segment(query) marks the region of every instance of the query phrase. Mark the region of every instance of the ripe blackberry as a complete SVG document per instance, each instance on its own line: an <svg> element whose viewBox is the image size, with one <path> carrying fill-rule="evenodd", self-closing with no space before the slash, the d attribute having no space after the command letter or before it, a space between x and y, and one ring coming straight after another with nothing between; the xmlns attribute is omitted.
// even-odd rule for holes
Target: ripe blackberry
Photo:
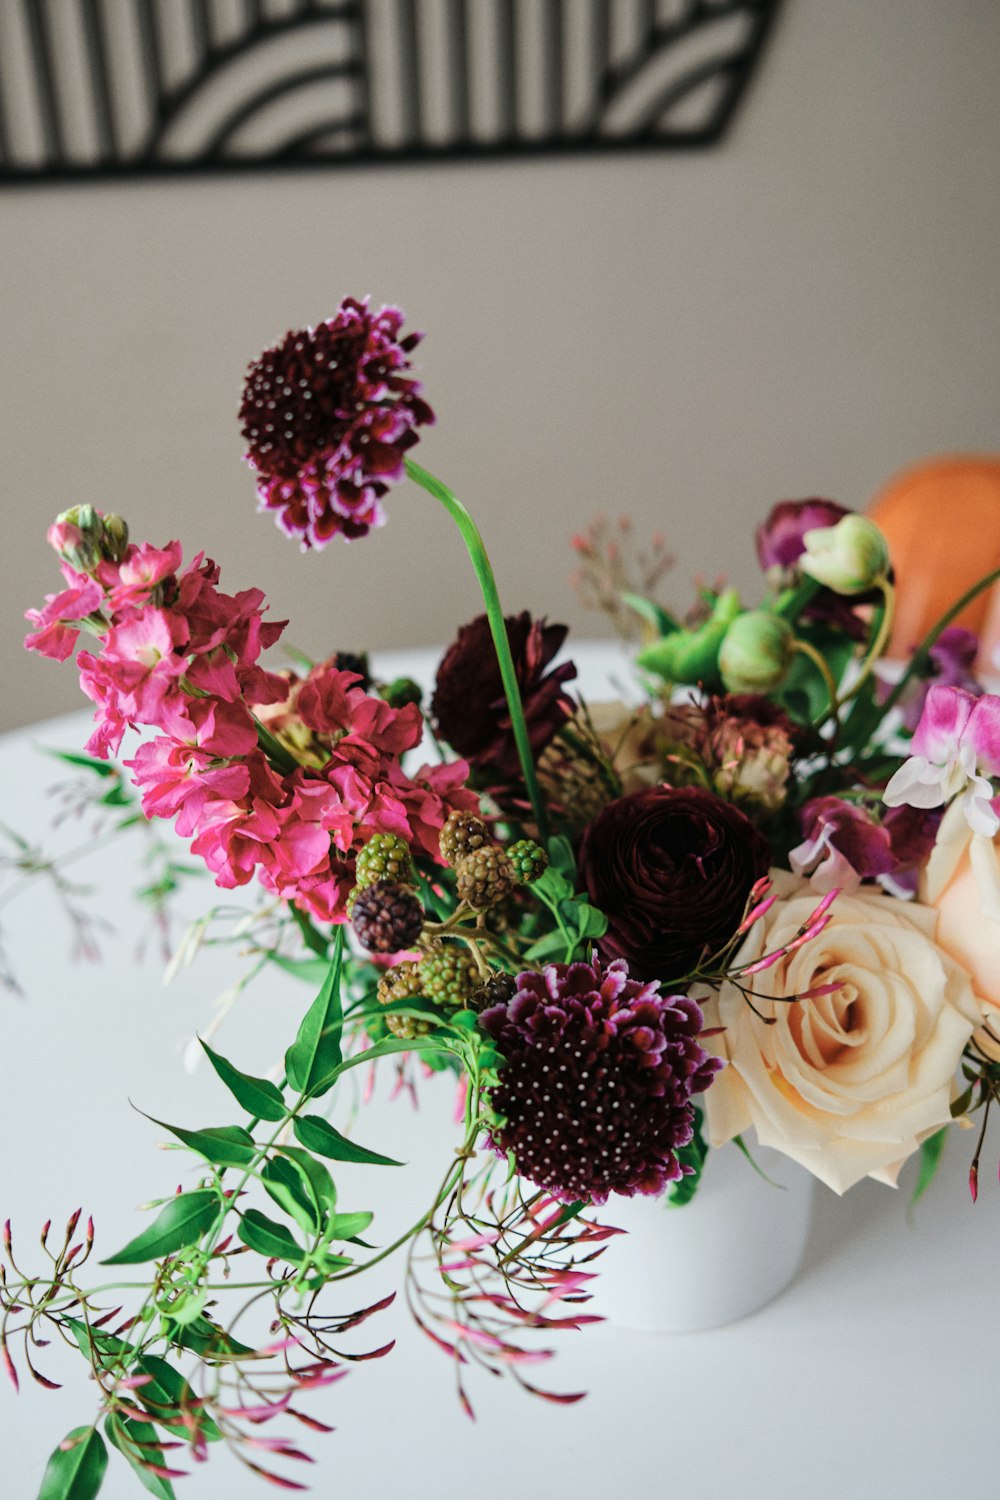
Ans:
<svg viewBox="0 0 1000 1500"><path fill-rule="evenodd" d="M460 859L476 850L492 842L488 829L482 820L471 813L456 811L449 816L440 834L440 851L443 859L455 868Z"/></svg>
<svg viewBox="0 0 1000 1500"><path fill-rule="evenodd" d="M509 846L507 850L508 857L513 865L517 880L523 884L531 884L541 876L549 865L548 855L542 846L532 839L522 839Z"/></svg>
<svg viewBox="0 0 1000 1500"><path fill-rule="evenodd" d="M503 900L514 887L516 880L514 869L505 851L499 845L489 844L474 850L460 859L457 866L457 895L475 910L484 911Z"/></svg>
<svg viewBox="0 0 1000 1500"><path fill-rule="evenodd" d="M374 834L359 852L356 859L356 882L358 887L364 888L378 881L387 881L399 884L409 884L412 878L412 865L409 847L403 838L389 833Z"/></svg>
<svg viewBox="0 0 1000 1500"><path fill-rule="evenodd" d="M356 936L363 947L372 952L393 953L412 947L420 935L424 920L424 911L416 894L411 888L388 881L380 880L358 891L353 902L351 920Z"/></svg>
<svg viewBox="0 0 1000 1500"><path fill-rule="evenodd" d="M419 705L422 700L422 690L416 682L407 677L399 677L381 688L381 696L393 709L400 709L409 704L413 703Z"/></svg>
<svg viewBox="0 0 1000 1500"><path fill-rule="evenodd" d="M500 971L492 973L489 979L471 994L466 1003L470 1009L480 1012L496 1005L506 1005L516 992L517 982L513 975Z"/></svg>
<svg viewBox="0 0 1000 1500"><path fill-rule="evenodd" d="M447 1006L462 1006L478 983L478 970L468 950L464 945L449 943L436 949L422 960L419 965L424 994L439 1004Z"/></svg>

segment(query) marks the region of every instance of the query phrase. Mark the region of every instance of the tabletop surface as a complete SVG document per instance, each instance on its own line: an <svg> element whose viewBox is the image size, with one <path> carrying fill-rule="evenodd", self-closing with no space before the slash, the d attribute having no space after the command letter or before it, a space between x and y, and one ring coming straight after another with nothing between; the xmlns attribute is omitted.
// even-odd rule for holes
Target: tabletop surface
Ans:
<svg viewBox="0 0 1000 1500"><path fill-rule="evenodd" d="M414 1327L400 1304L379 1315L376 1343L398 1340L389 1358L361 1365L309 1407L338 1430L306 1444L317 1460L304 1477L317 1495L497 1500L509 1493L590 1499L610 1494L824 1500L895 1496L920 1500L975 1486L993 1472L993 1402L998 1359L989 1331L1000 1324L996 1249L1000 1220L1000 1188L986 1166L1000 1152L1000 1136L987 1142L980 1201L972 1206L965 1181L972 1140L954 1133L937 1180L912 1212L913 1162L904 1171L898 1193L866 1180L841 1199L820 1186L803 1269L792 1287L766 1308L725 1329L671 1336L622 1331L606 1324L561 1336L546 1378L556 1389L589 1391L587 1401L558 1408L485 1376L470 1388L478 1419L471 1423L456 1403L451 1365ZM10 1217L27 1260L42 1220L60 1222L81 1203L97 1220L100 1252L109 1253L139 1231L138 1203L173 1188L180 1160L155 1153L162 1134L135 1111L195 1127L226 1117L226 1094L207 1068L186 1069L185 1052L196 1031L204 1033L237 972L226 950L205 951L165 989L156 942L136 956L146 920L130 896L140 877L140 842L133 836L91 850L75 869L114 920L98 963L73 960L71 935L44 883L36 881L1 910L7 956L24 993L0 995L4 1016L0 1113L0 1219ZM410 1161L405 1174L350 1167L352 1204L373 1207L385 1238L418 1216L455 1142L452 1085L439 1077L422 1090L419 1110L381 1086L364 1110L364 1144ZM56 1353L45 1371L65 1383L60 1391L0 1389L0 1493L4 1500L34 1500L48 1453L67 1430L92 1419L93 1395L81 1360ZM85 712L0 739L0 822L50 850L90 844L87 821L50 828L57 801L46 792L66 771L36 747L79 748L88 730ZM246 990L220 1027L217 1045L249 1072L266 1072L281 1052L311 994L295 981L270 970ZM179 1483L178 1496L241 1500L269 1492L224 1452ZM625 669L625 656L609 648L588 655L586 679L592 694ZM115 1454L101 1495L118 1500L144 1493ZM387 653L378 659L386 674L426 670L428 657ZM393 1290L398 1263L370 1274L370 1301ZM212 890L200 880L184 896L187 917L200 913ZM607 1275L614 1273L614 1244L603 1258Z"/></svg>

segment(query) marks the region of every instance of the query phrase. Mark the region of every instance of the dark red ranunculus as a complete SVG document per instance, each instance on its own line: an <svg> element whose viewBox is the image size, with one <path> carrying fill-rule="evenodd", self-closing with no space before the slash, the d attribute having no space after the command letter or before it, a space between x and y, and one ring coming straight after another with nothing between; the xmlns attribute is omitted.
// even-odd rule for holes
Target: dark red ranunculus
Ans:
<svg viewBox="0 0 1000 1500"><path fill-rule="evenodd" d="M706 950L716 952L733 936L742 918L751 886L768 871L770 850L766 839L742 811L703 789L658 786L629 794L607 805L582 834L578 864L591 901L607 915L610 924L599 945L603 958L626 958L633 974L642 979L679 980L692 970Z"/></svg>
<svg viewBox="0 0 1000 1500"><path fill-rule="evenodd" d="M474 766L488 768L504 780L517 776L520 767L499 667L486 614L463 626L439 666L430 708L438 735ZM533 619L527 611L506 618L507 631L532 749L537 757L576 707L562 686L577 674L571 661L546 671L567 636L567 627Z"/></svg>

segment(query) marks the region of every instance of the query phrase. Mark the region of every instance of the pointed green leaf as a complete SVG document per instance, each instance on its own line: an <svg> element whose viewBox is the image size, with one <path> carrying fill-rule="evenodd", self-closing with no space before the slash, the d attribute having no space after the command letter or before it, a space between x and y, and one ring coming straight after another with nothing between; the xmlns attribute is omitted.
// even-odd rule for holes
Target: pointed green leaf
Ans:
<svg viewBox="0 0 1000 1500"><path fill-rule="evenodd" d="M149 1447L150 1443L159 1445L157 1432L151 1424L110 1413L105 1422L105 1431L110 1441L123 1455L132 1467L140 1483L159 1500L177 1500L171 1481L150 1472L143 1464L143 1460L147 1459L161 1466L167 1466L167 1457L159 1447Z"/></svg>
<svg viewBox="0 0 1000 1500"><path fill-rule="evenodd" d="M207 1440L214 1441L221 1439L221 1433L214 1420L203 1411L199 1400L184 1376L163 1358L146 1353L136 1363L137 1372L150 1376L149 1382L137 1388L135 1394L139 1402L148 1410L155 1420L160 1420L162 1416L180 1412L188 1413L195 1421Z"/></svg>
<svg viewBox="0 0 1000 1500"><path fill-rule="evenodd" d="M219 1196L213 1190L196 1190L173 1197L163 1208L153 1223L149 1225L120 1251L102 1261L104 1265L136 1264L159 1259L196 1243L217 1219L220 1207Z"/></svg>
<svg viewBox="0 0 1000 1500"><path fill-rule="evenodd" d="M270 960L275 966L294 977L312 985L322 984L329 971L330 965L326 958L295 959L279 954L270 954Z"/></svg>
<svg viewBox="0 0 1000 1500"><path fill-rule="evenodd" d="M102 1330L92 1329L82 1320L67 1317L63 1320L75 1337L84 1356L104 1362L133 1352L133 1346L119 1338Z"/></svg>
<svg viewBox="0 0 1000 1500"><path fill-rule="evenodd" d="M276 1122L285 1118L286 1110L280 1090L269 1080L243 1073L210 1047L204 1040L199 1038L200 1043L217 1074L241 1106L252 1116L259 1119Z"/></svg>
<svg viewBox="0 0 1000 1500"><path fill-rule="evenodd" d="M284 1145L278 1148L285 1157L289 1158L300 1173L308 1190L309 1198L315 1205L320 1217L335 1210L337 1201L337 1190L327 1168L308 1151L298 1146Z"/></svg>
<svg viewBox="0 0 1000 1500"><path fill-rule="evenodd" d="M189 1349L203 1358L216 1358L227 1355L248 1355L254 1352L251 1347L242 1343L203 1315L188 1325L176 1325L170 1329L170 1341L180 1347Z"/></svg>
<svg viewBox="0 0 1000 1500"><path fill-rule="evenodd" d="M190 1130L161 1121L149 1116L144 1116L153 1123L170 1132L187 1147L201 1155L211 1163L224 1167L245 1167L252 1163L257 1153L257 1149L249 1132L240 1126L209 1127L201 1130Z"/></svg>
<svg viewBox="0 0 1000 1500"><path fill-rule="evenodd" d="M621 600L645 621L655 628L660 636L665 636L678 630L680 626L678 621L654 601L631 592L623 591L619 596Z"/></svg>
<svg viewBox="0 0 1000 1500"><path fill-rule="evenodd" d="M276 1157L266 1163L262 1172L262 1184L270 1197L286 1213L296 1221L307 1234L316 1234L321 1227L322 1216L312 1201L311 1196L299 1173L291 1163L282 1157Z"/></svg>
<svg viewBox="0 0 1000 1500"><path fill-rule="evenodd" d="M532 893L555 902L560 902L573 896L573 887L570 880L556 868L550 864L539 878L533 882Z"/></svg>
<svg viewBox="0 0 1000 1500"><path fill-rule="evenodd" d="M923 1141L920 1146L920 1165L918 1179L909 1206L915 1205L928 1189L937 1173L947 1134L947 1127L944 1127Z"/></svg>
<svg viewBox="0 0 1000 1500"><path fill-rule="evenodd" d="M38 1500L91 1500L99 1493L107 1467L108 1459L107 1448L95 1428L79 1427L70 1432L64 1442L74 1442L70 1448L57 1447L50 1458L43 1478Z"/></svg>
<svg viewBox="0 0 1000 1500"><path fill-rule="evenodd" d="M249 1248L268 1258L279 1258L293 1265L303 1264L308 1258L307 1253L298 1243L286 1227L270 1219L258 1210L250 1208L243 1213L238 1229L239 1237Z"/></svg>
<svg viewBox="0 0 1000 1500"><path fill-rule="evenodd" d="M332 1160L357 1163L400 1166L402 1163L358 1145L344 1136L320 1116L309 1115L294 1118L293 1128L297 1138L307 1149Z"/></svg>
<svg viewBox="0 0 1000 1500"><path fill-rule="evenodd" d="M285 1054L287 1076L292 1087L302 1094L319 1094L331 1085L335 1071L342 1060L341 1040L342 1018L340 987L343 950L343 928L339 927L336 935L332 958L326 980L302 1021L295 1041Z"/></svg>
<svg viewBox="0 0 1000 1500"><path fill-rule="evenodd" d="M328 1228L328 1238L346 1241L351 1240L365 1231L373 1221L374 1215L371 1211L359 1211L355 1212L334 1215Z"/></svg>
<svg viewBox="0 0 1000 1500"><path fill-rule="evenodd" d="M97 759L80 752L64 751L44 746L40 746L43 753L72 766L89 770L104 778L115 776L120 774L118 766L114 761Z"/></svg>

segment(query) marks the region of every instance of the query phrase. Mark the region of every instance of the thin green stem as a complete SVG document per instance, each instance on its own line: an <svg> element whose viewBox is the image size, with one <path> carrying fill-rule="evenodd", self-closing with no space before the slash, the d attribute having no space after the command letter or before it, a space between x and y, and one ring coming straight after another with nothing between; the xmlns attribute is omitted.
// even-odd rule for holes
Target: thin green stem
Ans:
<svg viewBox="0 0 1000 1500"><path fill-rule="evenodd" d="M855 697L860 688L871 674L887 643L891 632L895 611L895 594L893 586L887 579L879 580L878 586L883 594L884 604L876 633L865 656L859 675L848 692L836 701L835 707L837 711Z"/></svg>
<svg viewBox="0 0 1000 1500"><path fill-rule="evenodd" d="M548 844L547 818L538 782L517 678L494 574L479 530L466 508L442 482L408 457L404 462L409 477L442 505L458 526L480 585L499 666L521 768L541 843Z"/></svg>
<svg viewBox="0 0 1000 1500"><path fill-rule="evenodd" d="M1000 580L1000 567L988 573L961 596L935 624L914 653L905 671L883 705L883 715L897 704L914 676L918 674L926 663L931 650L942 633L961 612L970 603L989 587Z"/></svg>

